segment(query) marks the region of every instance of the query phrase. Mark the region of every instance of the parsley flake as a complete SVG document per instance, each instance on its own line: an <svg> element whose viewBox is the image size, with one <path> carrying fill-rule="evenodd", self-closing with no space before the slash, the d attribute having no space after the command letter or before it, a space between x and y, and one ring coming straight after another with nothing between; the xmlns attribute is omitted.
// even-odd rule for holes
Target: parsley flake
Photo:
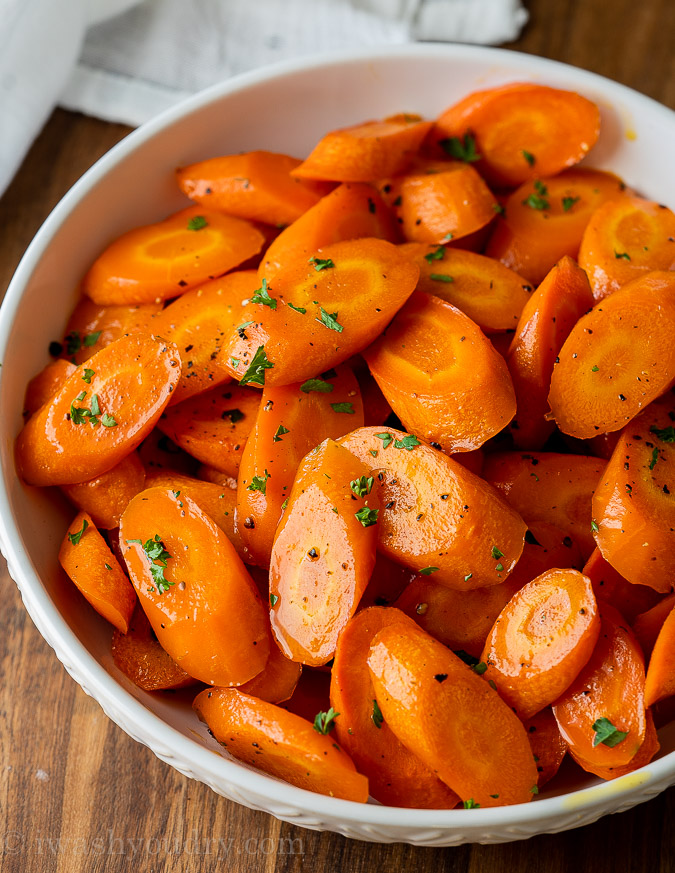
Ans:
<svg viewBox="0 0 675 873"><path fill-rule="evenodd" d="M595 519L594 518L591 522L591 530L594 532L598 532L599 528L597 523Z"/></svg>
<svg viewBox="0 0 675 873"><path fill-rule="evenodd" d="M277 310L277 300L270 296L266 278L263 278L261 288L256 290L250 299L251 303L256 303L267 306L273 310Z"/></svg>
<svg viewBox="0 0 675 873"><path fill-rule="evenodd" d="M318 258L313 256L313 257L309 259L308 263L313 265L316 271L321 271L327 269L334 268L335 265L331 258L325 259Z"/></svg>
<svg viewBox="0 0 675 873"><path fill-rule="evenodd" d="M626 252L622 252L620 253L615 250L614 255L615 255L615 259L622 259L630 261L631 259L630 255Z"/></svg>
<svg viewBox="0 0 675 873"><path fill-rule="evenodd" d="M341 402L339 403L331 403L330 405L334 412L339 413L352 414L356 414L352 402Z"/></svg>
<svg viewBox="0 0 675 873"><path fill-rule="evenodd" d="M286 304L292 309L297 312L301 314L306 314L306 308L301 307L297 307L291 303Z"/></svg>
<svg viewBox="0 0 675 873"><path fill-rule="evenodd" d="M82 528L75 533L68 533L68 539L72 545L78 545L80 541L82 536L86 530L89 525L88 521L85 519L83 519Z"/></svg>
<svg viewBox="0 0 675 873"><path fill-rule="evenodd" d="M229 418L232 424L234 424L243 419L245 415L239 408L233 408L235 409L226 410L221 413L221 419Z"/></svg>
<svg viewBox="0 0 675 873"><path fill-rule="evenodd" d="M167 561L173 556L166 550L162 541L158 534L155 534L154 538L150 538L143 544L138 540L127 540L127 543L137 543L142 544L143 551L150 562L150 571L157 590L157 594L162 594L175 584L174 582L166 579L164 572L167 566Z"/></svg>
<svg viewBox="0 0 675 873"><path fill-rule="evenodd" d="M359 498L363 498L371 492L374 482L374 477L367 477L363 475L358 479L352 480L350 483L350 488L354 495Z"/></svg>
<svg viewBox="0 0 675 873"><path fill-rule="evenodd" d="M266 468L264 472L264 477L257 476L253 476L250 484L248 485L246 490L254 491L258 491L265 495L266 495L266 483L270 476L270 475Z"/></svg>
<svg viewBox="0 0 675 873"><path fill-rule="evenodd" d="M208 226L208 223L205 217L201 215L196 215L189 219L187 226L187 229L191 231L198 231Z"/></svg>
<svg viewBox="0 0 675 873"><path fill-rule="evenodd" d="M82 341L83 347L91 347L96 344L100 336L102 331L96 331L84 336Z"/></svg>
<svg viewBox="0 0 675 873"><path fill-rule="evenodd" d="M449 283L454 282L454 277L447 274L431 273L429 277L431 280L440 282Z"/></svg>
<svg viewBox="0 0 675 873"><path fill-rule="evenodd" d="M374 436L382 441L383 445L383 449L385 449L394 441L394 437L388 432L384 432L382 433L378 433Z"/></svg>
<svg viewBox="0 0 675 873"><path fill-rule="evenodd" d="M411 451L417 446L421 445L420 441L413 435L407 435L401 440L395 440L395 448L403 449Z"/></svg>
<svg viewBox="0 0 675 873"><path fill-rule="evenodd" d="M359 520L364 527L368 527L376 524L377 522L379 510L375 509L370 509L367 507L363 507L362 509L355 513L355 517Z"/></svg>
<svg viewBox="0 0 675 873"><path fill-rule="evenodd" d="M343 333L344 327L337 321L338 313L336 312L329 314L324 308L320 306L321 318L314 319L318 322L323 324L330 329L339 333Z"/></svg>
<svg viewBox="0 0 675 873"><path fill-rule="evenodd" d="M275 433L273 437L273 442L277 442L281 441L281 437L285 434L289 433L291 431L280 424Z"/></svg>
<svg viewBox="0 0 675 873"><path fill-rule="evenodd" d="M580 197L573 197L567 196L562 198L562 203L563 211L566 212L570 210L574 205L574 204L580 200Z"/></svg>
<svg viewBox="0 0 675 873"><path fill-rule="evenodd" d="M439 141L439 144L447 154L456 159L469 163L480 160L481 155L476 152L476 145L475 140L472 134L467 132L463 138L457 137L450 137Z"/></svg>
<svg viewBox="0 0 675 873"><path fill-rule="evenodd" d="M524 158L529 165L530 166L534 166L536 159L534 155L528 151L523 149L522 154Z"/></svg>
<svg viewBox="0 0 675 873"><path fill-rule="evenodd" d="M334 387L332 384L320 378L314 378L306 381L300 386L300 390L305 393L309 393L313 391L323 393L329 393L333 391Z"/></svg>
<svg viewBox="0 0 675 873"><path fill-rule="evenodd" d="M373 699L373 712L371 717L374 724L376 728L381 729L384 718L380 708L376 699Z"/></svg>
<svg viewBox="0 0 675 873"><path fill-rule="evenodd" d="M435 572L439 570L439 567L430 566L420 569L418 572L422 575L428 576Z"/></svg>
<svg viewBox="0 0 675 873"><path fill-rule="evenodd" d="M86 367L82 376L83 381L89 384L91 383L91 378L95 375L95 371Z"/></svg>
<svg viewBox="0 0 675 873"><path fill-rule="evenodd" d="M599 367L598 365L594 365L591 369L591 372L597 372L599 371Z"/></svg>
<svg viewBox="0 0 675 873"><path fill-rule="evenodd" d="M481 805L472 799L468 799L463 801L463 809L471 809L480 808Z"/></svg>
<svg viewBox="0 0 675 873"><path fill-rule="evenodd" d="M265 386L265 370L273 367L274 365L266 356L264 345L260 345L257 349L248 368L239 383L241 385L250 383Z"/></svg>
<svg viewBox="0 0 675 873"><path fill-rule="evenodd" d="M530 208L541 211L550 209L549 201L546 198L548 192L547 188L540 180L536 180L534 183L535 192L531 193L526 199L522 201L523 205L529 206Z"/></svg>
<svg viewBox="0 0 675 873"><path fill-rule="evenodd" d="M659 450L655 447L652 452L651 459L649 465L650 471L654 469L658 460L659 456Z"/></svg>
<svg viewBox="0 0 675 873"><path fill-rule="evenodd" d="M496 560L504 556L504 553L497 547L493 545L492 547L491 554L492 558Z"/></svg>
<svg viewBox="0 0 675 873"><path fill-rule="evenodd" d="M424 259L430 264L431 264L435 261L444 259L445 253L445 245L439 244L434 251L432 251L424 255Z"/></svg>
<svg viewBox="0 0 675 873"><path fill-rule="evenodd" d="M272 594L270 594L270 604L273 608L275 606L279 599L278 595Z"/></svg>
<svg viewBox="0 0 675 873"><path fill-rule="evenodd" d="M101 423L104 427L108 427L108 428L117 426L117 422L113 416L105 412L101 417Z"/></svg>
<svg viewBox="0 0 675 873"><path fill-rule="evenodd" d="M663 429L660 429L655 426L651 426L650 431L652 433L660 440L667 443L675 443L675 427L671 425Z"/></svg>
<svg viewBox="0 0 675 873"><path fill-rule="evenodd" d="M334 721L340 714L332 708L331 706L327 712L320 711L315 717L313 725L314 729L321 734L327 735L334 727Z"/></svg>
<svg viewBox="0 0 675 873"><path fill-rule="evenodd" d="M596 733L593 742L593 747L603 744L612 749L626 738L628 731L621 731L616 728L608 718L602 716L593 723L592 728Z"/></svg>

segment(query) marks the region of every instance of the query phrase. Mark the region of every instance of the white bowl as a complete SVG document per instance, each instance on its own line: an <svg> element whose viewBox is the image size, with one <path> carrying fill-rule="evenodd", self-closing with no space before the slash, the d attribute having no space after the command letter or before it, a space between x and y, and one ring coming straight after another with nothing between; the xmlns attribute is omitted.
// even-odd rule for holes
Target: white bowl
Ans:
<svg viewBox="0 0 675 873"><path fill-rule="evenodd" d="M226 797L304 827L332 830L358 839L440 846L472 842L502 842L576 827L653 797L675 781L675 723L660 731L662 754L647 767L609 783L573 774L529 804L507 808L439 811L398 809L374 804L363 805L311 793L262 774L227 757L192 714L189 697L152 695L135 688L113 665L110 649L111 629L74 590L59 568L56 553L72 511L52 492L23 487L16 478L12 445L19 428L26 381L48 362L48 341L60 337L76 297L78 280L101 249L122 230L161 218L185 203L174 181L174 167L223 153L262 148L303 156L328 129L404 111L419 112L431 118L472 90L516 80L529 80L575 90L600 103L603 119L602 136L588 163L615 171L640 192L674 206L675 176L671 170L671 151L675 136L675 115L662 106L622 86L580 70L527 55L477 47L413 46L358 54L343 54L281 65L225 82L193 97L132 133L91 168L54 209L27 251L10 286L0 312L0 444L3 487L0 496L0 544L32 620L72 676L121 728L185 775L201 780Z"/></svg>

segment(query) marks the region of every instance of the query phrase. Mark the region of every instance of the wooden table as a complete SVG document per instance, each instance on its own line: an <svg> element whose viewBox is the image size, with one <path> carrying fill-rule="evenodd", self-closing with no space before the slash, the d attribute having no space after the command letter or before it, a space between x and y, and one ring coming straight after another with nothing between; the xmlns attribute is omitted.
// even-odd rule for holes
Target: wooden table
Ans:
<svg viewBox="0 0 675 873"><path fill-rule="evenodd" d="M3 681L0 690L0 869L11 871L138 871L297 871L451 871L455 873L592 871L596 873L665 873L675 870L675 790L671 789L654 800L620 816L610 816L585 829L501 846L466 846L454 849L418 849L403 845L374 845L296 828L219 798L204 786L182 777L120 731L67 675L26 614L3 565L0 581L0 653ZM531 21L521 38L508 47L557 59L604 74L675 108L675 2L662 0L530 0ZM47 214L78 177L101 155L127 133L127 128L59 110L54 112L0 204L0 289L4 290L21 255ZM227 849L206 854L204 838L221 837Z"/></svg>

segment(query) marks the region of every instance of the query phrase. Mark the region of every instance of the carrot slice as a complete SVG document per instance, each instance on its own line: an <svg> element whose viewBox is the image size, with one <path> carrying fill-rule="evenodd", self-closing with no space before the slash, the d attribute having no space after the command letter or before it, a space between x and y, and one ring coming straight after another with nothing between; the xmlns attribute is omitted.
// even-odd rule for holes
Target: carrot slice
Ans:
<svg viewBox="0 0 675 873"><path fill-rule="evenodd" d="M300 165L301 160L282 154L259 150L208 159L177 169L177 184L187 196L205 208L220 211L245 219L276 225L287 225L296 220L317 203L321 195L316 188L291 175L291 171Z"/></svg>
<svg viewBox="0 0 675 873"><path fill-rule="evenodd" d="M500 492L528 524L538 521L548 522L560 528L578 544L583 558L587 558L595 547L591 525L591 501L605 465L602 461L592 457L539 452L527 453L503 452L487 455L483 469L483 478Z"/></svg>
<svg viewBox="0 0 675 873"><path fill-rule="evenodd" d="M273 704L277 704L287 701L292 697L303 670L302 665L285 657L274 641L270 632L270 653L264 668L259 674L238 688L241 692Z"/></svg>
<svg viewBox="0 0 675 873"><path fill-rule="evenodd" d="M540 176L533 182L527 182L514 191L504 202L504 212L497 222L486 249L486 254L497 259L537 285L563 256L577 257L585 230L596 210L609 200L623 196L625 185L619 178L610 173L582 168L566 171L552 178Z"/></svg>
<svg viewBox="0 0 675 873"><path fill-rule="evenodd" d="M645 674L643 657L634 635L618 611L607 604L600 604L601 630L595 650L585 667L552 708L562 735L575 759L585 767L585 762L593 766L614 767L627 765L636 754L645 740L646 726L644 692Z"/></svg>
<svg viewBox="0 0 675 873"><path fill-rule="evenodd" d="M246 442L239 471L237 497L237 510L241 526L241 535L249 554L249 562L268 568L276 530L282 514L282 507L288 500L298 467L307 453L326 438L337 439L349 431L363 425L363 407L356 378L348 366L343 366L323 382L331 391L303 391L300 384L264 388L253 428Z"/></svg>
<svg viewBox="0 0 675 873"><path fill-rule="evenodd" d="M646 585L636 585L629 582L620 575L603 557L600 550L596 548L590 556L583 569L583 573L591 579L596 599L609 603L617 609L627 620L632 625L637 616L651 609L659 600L659 594L652 588Z"/></svg>
<svg viewBox="0 0 675 873"><path fill-rule="evenodd" d="M287 509L279 525L272 550L270 565L270 596L272 629L282 652L292 659L310 665L324 664L333 657L339 634L355 611L374 566L379 506L378 492L371 492L373 481L367 467L341 446L326 439L318 448L309 453L300 465L290 495Z"/></svg>
<svg viewBox="0 0 675 873"><path fill-rule="evenodd" d="M628 282L648 272L673 269L675 265L675 214L664 205L636 197L624 197L604 204L592 216L585 231L579 253L579 262L588 275L596 302L600 301Z"/></svg>
<svg viewBox="0 0 675 873"><path fill-rule="evenodd" d="M62 486L62 490L73 504L90 516L97 527L109 530L118 527L121 516L131 499L144 488L145 478L145 470L136 452L132 452L113 468L89 481L77 484Z"/></svg>
<svg viewBox="0 0 675 873"><path fill-rule="evenodd" d="M330 132L321 138L306 160L291 172L294 177L308 179L322 179L343 182L369 182L403 172L410 163L432 126L431 122L420 121L419 117L401 115L382 121L371 121Z"/></svg>
<svg viewBox="0 0 675 873"><path fill-rule="evenodd" d="M662 626L672 610L675 606L675 592L664 597L652 607L637 616L632 624L632 628L646 657L650 657Z"/></svg>
<svg viewBox="0 0 675 873"><path fill-rule="evenodd" d="M516 403L511 379L505 363L475 323L452 304L433 296L416 292L401 309L383 336L363 352L364 356L387 401L409 431L429 441L438 443L447 452L469 451L479 447L506 426L515 413Z"/></svg>
<svg viewBox="0 0 675 873"><path fill-rule="evenodd" d="M245 322L242 303L253 295L258 286L256 271L235 272L204 284L184 294L168 306L153 321L153 331L174 343L178 347L182 363L181 378L172 396L171 406L190 397L230 381L232 377L223 360L225 354L223 348L231 333L238 329Z"/></svg>
<svg viewBox="0 0 675 873"><path fill-rule="evenodd" d="M201 720L207 724L214 737L237 759L306 790L359 802L366 802L368 798L368 783L366 778L357 772L351 759L342 751L329 734L323 734L316 730L310 722L276 705L242 693L236 689L216 688L201 692L195 699L193 706Z"/></svg>
<svg viewBox="0 0 675 873"><path fill-rule="evenodd" d="M176 663L192 676L208 684L241 685L264 669L269 653L269 634L264 607L253 582L229 540L211 519L186 495L177 495L170 489L155 487L143 491L131 501L121 520L120 539L127 568L144 610L160 643Z"/></svg>
<svg viewBox="0 0 675 873"><path fill-rule="evenodd" d="M378 517L378 549L389 557L418 571L429 570L436 582L464 590L497 585L508 577L522 553L526 526L520 517L493 488L443 453L421 443L416 445L406 433L387 427L372 427L355 430L339 442L369 468L369 474L374 477L382 508Z"/></svg>
<svg viewBox="0 0 675 873"><path fill-rule="evenodd" d="M565 256L556 264L524 306L507 357L507 364L512 378L517 400L516 416L510 425L514 442L519 449L540 449L554 430L554 423L546 420L545 415L549 411L548 396L555 361L566 339L576 323L594 304L587 276L570 257Z"/></svg>
<svg viewBox="0 0 675 873"><path fill-rule="evenodd" d="M575 759L582 768L605 780L611 780L628 774L648 764L660 750L660 746L653 716L650 710L646 711L646 727L645 738L638 751L628 764L616 766L603 767L576 757Z"/></svg>
<svg viewBox="0 0 675 873"><path fill-rule="evenodd" d="M255 385L283 385L311 379L323 371L341 363L376 339L413 291L418 278L418 270L391 243L376 239L360 239L340 242L315 251L311 258L291 261L280 270L269 287L265 281L246 309L245 319L252 322L243 335L234 333L227 350L231 375L243 383Z"/></svg>
<svg viewBox="0 0 675 873"><path fill-rule="evenodd" d="M237 485L237 479L222 472L208 465L203 464L198 467L196 474L198 479L208 482L214 483L226 488L236 491Z"/></svg>
<svg viewBox="0 0 675 873"><path fill-rule="evenodd" d="M423 243L408 243L401 246L400 250L409 256L420 269L420 276L417 289L436 296L454 305L468 316L486 333L515 328L523 308L529 300L533 288L524 279L495 260L476 253L439 245L431 245Z"/></svg>
<svg viewBox="0 0 675 873"><path fill-rule="evenodd" d="M606 467L593 499L593 516L596 542L606 560L631 583L649 586L659 592L667 593L672 589L675 572L675 505L670 491L675 470L675 437L672 423L675 418L675 405L652 404L625 428Z"/></svg>
<svg viewBox="0 0 675 873"><path fill-rule="evenodd" d="M98 351L126 334L138 331L157 334L161 332L152 328L154 316L161 311L162 304L158 302L141 303L134 305L100 305L85 297L80 300L68 320L64 342L64 352L75 364L81 364Z"/></svg>
<svg viewBox="0 0 675 873"><path fill-rule="evenodd" d="M461 154L465 160L476 161L479 169L491 182L499 185L512 186L542 175L552 175L580 161L593 146L599 135L600 118L597 106L577 93L531 83L514 83L474 92L446 110L436 121L434 136L451 155Z"/></svg>
<svg viewBox="0 0 675 873"><path fill-rule="evenodd" d="M230 476L236 477L246 441L253 427L260 402L260 392L234 384L217 387L168 408L158 423L158 428L175 443L198 460Z"/></svg>
<svg viewBox="0 0 675 873"><path fill-rule="evenodd" d="M53 397L65 382L75 371L75 365L63 359L57 359L49 364L31 379L27 386L24 401L24 416L32 415Z"/></svg>
<svg viewBox="0 0 675 873"><path fill-rule="evenodd" d="M484 807L527 802L532 798L537 779L537 770L523 724L492 688L458 657L419 628L395 624L380 630L372 640L368 663L377 701L385 722L403 744L458 794L466 805L469 801Z"/></svg>
<svg viewBox="0 0 675 873"><path fill-rule="evenodd" d="M666 618L656 639L650 660L646 678L645 691L645 705L650 707L662 699L675 695L675 606Z"/></svg>
<svg viewBox="0 0 675 873"><path fill-rule="evenodd" d="M113 633L112 646L112 656L116 667L137 686L146 691L156 691L188 687L196 684L196 680L188 674L174 662L157 641L150 624L141 606L137 602L126 635L116 629Z"/></svg>
<svg viewBox="0 0 675 873"><path fill-rule="evenodd" d="M69 577L95 610L122 633L126 633L137 600L134 590L124 572L90 517L86 512L80 512L70 525L59 551L59 562Z"/></svg>
<svg viewBox="0 0 675 873"><path fill-rule="evenodd" d="M601 432L610 432L620 429L644 407L668 388L675 377L675 344L671 341L675 331L675 273L655 272L629 283L598 304L577 322L560 351L559 360L553 371L549 396L551 415L564 433L580 438L590 438Z"/></svg>
<svg viewBox="0 0 675 873"><path fill-rule="evenodd" d="M400 238L400 233L391 213L376 190L370 185L363 183L346 183L339 186L281 232L267 249L259 267L259 278L273 284L275 277L284 265L292 261L307 261L317 250L341 241L366 237L379 238L396 244Z"/></svg>
<svg viewBox="0 0 675 873"><path fill-rule="evenodd" d="M124 234L109 245L95 261L83 279L82 290L94 302L103 305L151 303L177 296L190 288L236 267L261 249L265 237L252 225L243 220L194 206L178 212L161 222L137 228Z"/></svg>
<svg viewBox="0 0 675 873"><path fill-rule="evenodd" d="M540 789L554 777L558 771L567 752L567 745L560 733L557 723L549 706L535 715L524 724L534 757L538 774L537 784Z"/></svg>
<svg viewBox="0 0 675 873"><path fill-rule="evenodd" d="M455 793L399 741L388 725L379 718L375 705L376 700L367 663L371 643L376 634L384 628L398 624L410 624L410 620L396 609L372 607L360 612L351 619L340 636L331 675L330 699L333 710L340 714L335 719L335 731L338 741L350 756L360 772L367 776L371 795L383 804L399 807L449 809L457 805L459 799Z"/></svg>
<svg viewBox="0 0 675 873"><path fill-rule="evenodd" d="M180 376L180 363L176 347L158 338L132 334L115 341L87 361L88 369L81 365L64 383L52 400L31 417L17 438L15 451L18 474L30 485L64 485L87 481L108 471L134 450L151 431L163 411Z"/></svg>
<svg viewBox="0 0 675 873"><path fill-rule="evenodd" d="M546 572L525 585L511 599L501 612L487 638L481 659L487 664L486 679L494 681L502 698L524 719L530 718L556 700L570 685L588 661L596 644L600 630L600 620L590 579L571 569L554 569Z"/></svg>

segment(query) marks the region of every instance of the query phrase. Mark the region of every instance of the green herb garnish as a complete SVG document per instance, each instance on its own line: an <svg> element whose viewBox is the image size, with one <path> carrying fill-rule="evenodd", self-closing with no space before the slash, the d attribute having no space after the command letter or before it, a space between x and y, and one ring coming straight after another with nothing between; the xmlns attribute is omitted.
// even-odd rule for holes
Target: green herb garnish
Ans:
<svg viewBox="0 0 675 873"><path fill-rule="evenodd" d="M205 217L201 215L196 215L189 219L187 226L187 229L191 231L198 231L208 226L208 223Z"/></svg>
<svg viewBox="0 0 675 873"><path fill-rule="evenodd" d="M314 729L321 734L327 735L334 728L334 721L340 714L331 707L327 712L320 711L315 717L313 725Z"/></svg>
<svg viewBox="0 0 675 873"><path fill-rule="evenodd" d="M439 144L447 154L456 159L469 163L477 161L482 157L476 151L476 145L475 140L472 134L467 132L463 138L457 137L450 137L439 141Z"/></svg>
<svg viewBox="0 0 675 873"><path fill-rule="evenodd" d="M250 383L265 386L265 370L274 367L273 363L269 361L266 355L264 346L260 345L257 349L248 368L239 383L241 386Z"/></svg>
<svg viewBox="0 0 675 873"><path fill-rule="evenodd" d="M367 477L363 475L358 479L352 480L350 483L350 490L359 498L363 498L371 492L374 482L374 477Z"/></svg>
<svg viewBox="0 0 675 873"><path fill-rule="evenodd" d="M82 536L86 530L89 525L88 521L84 518L81 529L75 533L68 533L68 540L74 545L78 545L80 541Z"/></svg>
<svg viewBox="0 0 675 873"><path fill-rule="evenodd" d="M593 742L593 747L603 744L611 748L615 747L626 738L628 731L624 732L617 729L607 717L601 717L593 723L592 728L596 733Z"/></svg>
<svg viewBox="0 0 675 873"><path fill-rule="evenodd" d="M376 524L377 522L379 510L375 509L370 509L367 507L363 507L362 509L355 513L355 517L359 520L364 527L368 527Z"/></svg>

